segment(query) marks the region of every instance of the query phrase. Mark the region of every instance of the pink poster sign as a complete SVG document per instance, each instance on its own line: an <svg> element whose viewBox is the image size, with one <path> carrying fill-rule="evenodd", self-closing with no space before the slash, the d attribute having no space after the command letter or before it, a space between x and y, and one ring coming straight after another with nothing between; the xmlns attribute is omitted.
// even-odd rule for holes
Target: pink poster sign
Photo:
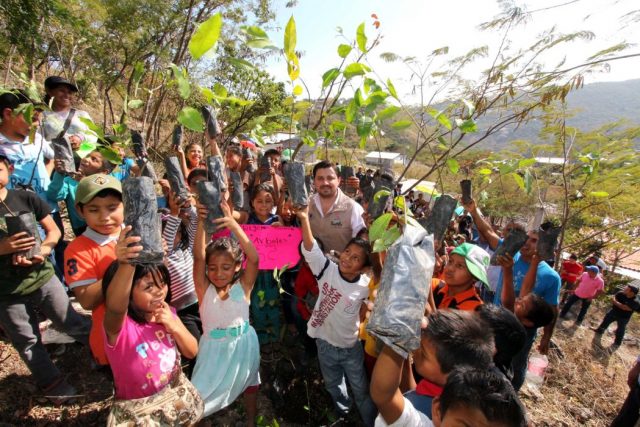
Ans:
<svg viewBox="0 0 640 427"><path fill-rule="evenodd" d="M298 248L302 239L300 228L292 227L275 227L264 225L252 225L242 224L241 226L258 251L259 257L259 268L262 270L272 270L276 268L280 269L286 265L291 268L299 262L300 258ZM229 230L224 230L213 235L213 239L229 235Z"/></svg>

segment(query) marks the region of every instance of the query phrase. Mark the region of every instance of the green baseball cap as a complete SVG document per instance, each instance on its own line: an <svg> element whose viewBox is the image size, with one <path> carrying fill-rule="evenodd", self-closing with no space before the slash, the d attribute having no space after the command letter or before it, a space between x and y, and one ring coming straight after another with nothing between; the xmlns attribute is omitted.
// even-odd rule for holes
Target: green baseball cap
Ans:
<svg viewBox="0 0 640 427"><path fill-rule="evenodd" d="M487 275L487 270L490 260L490 255L483 249L476 245L468 243L463 243L455 248L450 254L455 254L465 257L466 265L472 275L477 279L487 285L489 285Z"/></svg>
<svg viewBox="0 0 640 427"><path fill-rule="evenodd" d="M100 174L95 174L84 178L78 184L76 191L76 203L85 204L89 202L100 192L106 189L112 189L122 194L122 187L120 181L116 178L110 175Z"/></svg>

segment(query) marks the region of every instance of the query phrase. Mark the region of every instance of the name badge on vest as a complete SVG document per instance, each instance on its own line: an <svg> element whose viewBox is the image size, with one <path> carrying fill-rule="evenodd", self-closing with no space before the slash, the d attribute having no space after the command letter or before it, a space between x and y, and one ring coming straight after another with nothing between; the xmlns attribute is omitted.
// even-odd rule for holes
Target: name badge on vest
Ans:
<svg viewBox="0 0 640 427"><path fill-rule="evenodd" d="M342 226L342 223L340 219L336 218L331 220L331 225L334 226Z"/></svg>

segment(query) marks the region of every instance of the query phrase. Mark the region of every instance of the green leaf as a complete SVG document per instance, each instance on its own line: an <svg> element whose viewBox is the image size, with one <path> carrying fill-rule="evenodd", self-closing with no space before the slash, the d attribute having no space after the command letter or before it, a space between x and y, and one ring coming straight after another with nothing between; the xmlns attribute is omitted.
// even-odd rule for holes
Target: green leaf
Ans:
<svg viewBox="0 0 640 427"><path fill-rule="evenodd" d="M349 65L344 69L343 74L347 80L356 76L365 74L371 70L369 67L361 63L356 62Z"/></svg>
<svg viewBox="0 0 640 427"><path fill-rule="evenodd" d="M463 99L462 101L463 103L466 107L468 111L468 113L467 117L471 117L474 113L475 111L475 107L469 100Z"/></svg>
<svg viewBox="0 0 640 427"><path fill-rule="evenodd" d="M200 90L202 94L205 98L207 103L210 104L211 104L213 100L216 96L212 90L208 88L202 87L201 86Z"/></svg>
<svg viewBox="0 0 640 427"><path fill-rule="evenodd" d="M358 110L358 107L354 97L350 102L345 111L345 119L348 123L352 123Z"/></svg>
<svg viewBox="0 0 640 427"><path fill-rule="evenodd" d="M111 163L115 165L119 165L121 164L123 159L121 157L118 151L110 147L104 146L98 146L97 150L101 153L103 157L109 161Z"/></svg>
<svg viewBox="0 0 640 427"><path fill-rule="evenodd" d="M127 125L124 123L116 123L112 125L112 128L115 134L118 135L124 135L125 133L128 129Z"/></svg>
<svg viewBox="0 0 640 427"><path fill-rule="evenodd" d="M136 62L134 66L134 73L133 71L132 79L135 84L139 83L143 75L145 70L144 63L140 62Z"/></svg>
<svg viewBox="0 0 640 427"><path fill-rule="evenodd" d="M341 121L333 121L330 126L330 130L335 133L336 132L340 132L346 129L347 124Z"/></svg>
<svg viewBox="0 0 640 427"><path fill-rule="evenodd" d="M292 55L294 56L288 58L287 61L287 66L288 74L291 80L291 81L295 81L299 76L300 72L299 60L296 54Z"/></svg>
<svg viewBox="0 0 640 427"><path fill-rule="evenodd" d="M93 122L90 118L84 117L79 117L79 120L87 126L90 131L91 132L95 135L96 135L98 139L103 140L104 138L104 133L101 127L100 127Z"/></svg>
<svg viewBox="0 0 640 427"><path fill-rule="evenodd" d="M373 253L377 253L385 251L387 248L384 243L383 239L380 238L380 239L374 241L373 247L372 250Z"/></svg>
<svg viewBox="0 0 640 427"><path fill-rule="evenodd" d="M191 92L191 87L186 75L186 71L178 67L174 64L171 64L170 66L173 72L174 77L176 82L178 86L178 90L181 98L186 99L190 96Z"/></svg>
<svg viewBox="0 0 640 427"><path fill-rule="evenodd" d="M358 47L359 48L361 52L366 53L367 51L366 47L367 39L366 35L365 34L365 23L361 23L358 27L357 29L356 36L356 40Z"/></svg>
<svg viewBox="0 0 640 427"><path fill-rule="evenodd" d="M456 174L457 174L460 168L458 161L454 158L451 158L447 159L446 163L451 173L455 175Z"/></svg>
<svg viewBox="0 0 640 427"><path fill-rule="evenodd" d="M374 241L382 237L383 233L385 232L390 222L393 217L393 213L385 213L376 219L371 225L369 232L369 240Z"/></svg>
<svg viewBox="0 0 640 427"><path fill-rule="evenodd" d="M393 84L389 78L387 81L387 83L388 91L393 98L398 99L398 96L395 88Z"/></svg>
<svg viewBox="0 0 640 427"><path fill-rule="evenodd" d="M373 121L371 117L363 115L357 118L356 127L357 135L361 137L366 137L370 135L372 131L373 127Z"/></svg>
<svg viewBox="0 0 640 427"><path fill-rule="evenodd" d="M201 114L197 109L190 107L184 107L178 114L178 122L187 128L194 131L204 131L204 122L203 118Z"/></svg>
<svg viewBox="0 0 640 427"><path fill-rule="evenodd" d="M222 98L226 98L228 94L228 92L226 88L221 84L217 82L214 85L213 89L213 93L218 97Z"/></svg>
<svg viewBox="0 0 640 427"><path fill-rule="evenodd" d="M396 130L399 130L407 128L411 126L412 124L413 123L409 120L401 120L392 124L391 127Z"/></svg>
<svg viewBox="0 0 640 427"><path fill-rule="evenodd" d="M268 38L267 34L264 30L257 26L246 26L246 25L240 27L241 31L250 36L254 38L263 39Z"/></svg>
<svg viewBox="0 0 640 427"><path fill-rule="evenodd" d="M525 189L525 184L524 180L519 174L514 172L515 173L511 173L512 178L513 177L520 189L524 191Z"/></svg>
<svg viewBox="0 0 640 427"><path fill-rule="evenodd" d="M399 225L394 225L394 226L387 230L387 231L383 236L382 238L384 242L385 246L390 247L401 235L402 234L398 226Z"/></svg>
<svg viewBox="0 0 640 427"><path fill-rule="evenodd" d="M342 44L341 43L338 47L338 55L342 58L346 58L350 52L351 52L352 48L350 45Z"/></svg>
<svg viewBox="0 0 640 427"><path fill-rule="evenodd" d="M523 159L518 162L518 168L520 169L524 169L528 167L532 166L536 163L536 159L534 158L530 158L528 159Z"/></svg>
<svg viewBox="0 0 640 427"><path fill-rule="evenodd" d="M140 108L144 105L144 102L143 101L138 99L134 99L134 100L129 101L127 105L128 109L133 110Z"/></svg>
<svg viewBox="0 0 640 427"><path fill-rule="evenodd" d="M323 89L331 84L340 74L340 70L337 68L332 68L324 73L322 77L323 83L322 82L322 87Z"/></svg>
<svg viewBox="0 0 640 427"><path fill-rule="evenodd" d="M239 58L237 58L229 57L225 60L233 66L237 68L244 69L251 71L255 70L255 66L246 60Z"/></svg>
<svg viewBox="0 0 640 427"><path fill-rule="evenodd" d="M288 60L296 56L295 50L297 41L296 24L292 14L285 28L284 39L284 53Z"/></svg>
<svg viewBox="0 0 640 427"><path fill-rule="evenodd" d="M487 168L483 168L477 171L481 175L490 175L492 174L492 170Z"/></svg>
<svg viewBox="0 0 640 427"><path fill-rule="evenodd" d="M366 104L361 92L360 88L358 88L355 93L353 98L355 101L357 106L363 106Z"/></svg>
<svg viewBox="0 0 640 427"><path fill-rule="evenodd" d="M198 59L204 55L208 51L215 46L219 38L222 24L222 17L220 13L217 13L199 25L190 40L188 46L191 55L194 59Z"/></svg>
<svg viewBox="0 0 640 427"><path fill-rule="evenodd" d="M364 150L366 146L367 142L367 136L361 136L359 146L360 150Z"/></svg>
<svg viewBox="0 0 640 427"><path fill-rule="evenodd" d="M375 202L377 202L379 201L381 197L388 196L392 193L391 192L387 190L380 190L375 193L373 198Z"/></svg>
<svg viewBox="0 0 640 427"><path fill-rule="evenodd" d="M449 119L442 111L438 111L432 108L428 108L427 113L430 115L443 126L448 130L452 130L452 125Z"/></svg>
<svg viewBox="0 0 640 427"><path fill-rule="evenodd" d="M398 196L396 197L395 197L393 202L393 206L398 209L402 212L405 210L405 197L403 196Z"/></svg>
<svg viewBox="0 0 640 427"><path fill-rule="evenodd" d="M589 193L590 196L598 198L602 198L609 197L609 193L604 191L595 191Z"/></svg>
<svg viewBox="0 0 640 427"><path fill-rule="evenodd" d="M296 96L300 96L303 92L303 87L300 85L296 85L293 89L293 95Z"/></svg>
<svg viewBox="0 0 640 427"><path fill-rule="evenodd" d="M247 46L257 49L278 49L273 43L271 40L267 39L261 39L257 38L255 39L251 39L246 42Z"/></svg>
<svg viewBox="0 0 640 427"><path fill-rule="evenodd" d="M528 195L531 194L533 187L533 177L529 169L526 169L524 175L524 187L525 191Z"/></svg>
<svg viewBox="0 0 640 427"><path fill-rule="evenodd" d="M389 106L376 114L378 115L376 116L377 120L382 121L393 116L401 110L401 108L396 106L391 105L393 106Z"/></svg>
<svg viewBox="0 0 640 427"><path fill-rule="evenodd" d="M477 124L471 119L464 120L460 119L456 119L456 125L462 133L472 133L477 132Z"/></svg>

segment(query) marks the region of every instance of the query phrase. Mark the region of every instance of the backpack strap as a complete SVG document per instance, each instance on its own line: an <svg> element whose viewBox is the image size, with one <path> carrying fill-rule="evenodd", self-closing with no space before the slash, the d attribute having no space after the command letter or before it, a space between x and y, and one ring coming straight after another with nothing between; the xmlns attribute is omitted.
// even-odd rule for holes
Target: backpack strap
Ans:
<svg viewBox="0 0 640 427"><path fill-rule="evenodd" d="M63 126L62 130L58 136L56 137L59 138L63 138L66 133L68 130L71 124L71 122L76 112L76 109L72 108L69 112Z"/></svg>

